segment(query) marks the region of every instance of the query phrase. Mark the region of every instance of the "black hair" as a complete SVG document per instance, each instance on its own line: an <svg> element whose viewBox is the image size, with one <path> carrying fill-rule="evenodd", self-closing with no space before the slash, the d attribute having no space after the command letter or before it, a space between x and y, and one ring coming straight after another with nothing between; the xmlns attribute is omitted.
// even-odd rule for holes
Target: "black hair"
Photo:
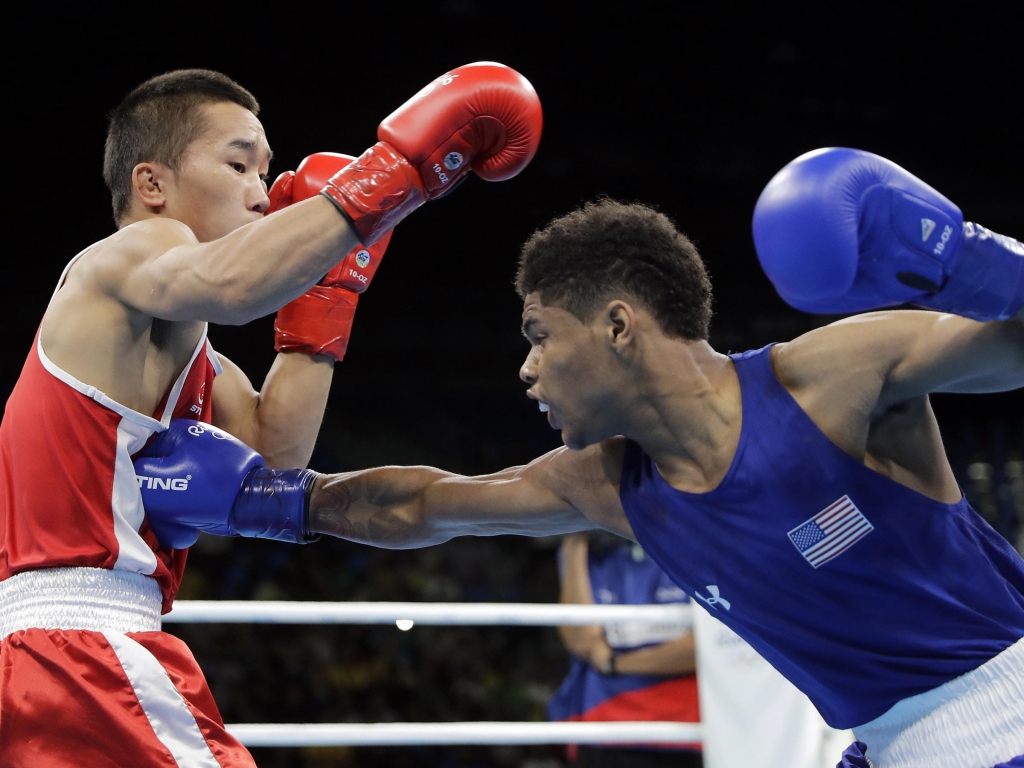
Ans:
<svg viewBox="0 0 1024 768"><path fill-rule="evenodd" d="M515 285L521 297L538 291L542 303L561 307L586 323L606 302L617 297L635 299L653 315L668 335L689 340L707 340L709 331L712 297L710 279L694 243L664 214L646 205L600 199L556 219L532 235L523 246Z"/></svg>

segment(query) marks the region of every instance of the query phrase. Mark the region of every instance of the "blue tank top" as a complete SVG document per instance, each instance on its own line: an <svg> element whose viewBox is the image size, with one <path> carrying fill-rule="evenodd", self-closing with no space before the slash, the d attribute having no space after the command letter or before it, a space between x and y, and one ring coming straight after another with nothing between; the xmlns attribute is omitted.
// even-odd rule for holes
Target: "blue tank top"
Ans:
<svg viewBox="0 0 1024 768"><path fill-rule="evenodd" d="M873 720L901 700L937 687L983 664L1024 636L1024 560L962 499L958 504L939 503L869 469L834 445L817 427L774 376L768 347L733 356L742 392L742 429L736 455L720 486L707 493L688 493L670 487L638 444L627 442L619 496L640 545L677 584L736 632L811 699L829 725L847 729Z"/></svg>

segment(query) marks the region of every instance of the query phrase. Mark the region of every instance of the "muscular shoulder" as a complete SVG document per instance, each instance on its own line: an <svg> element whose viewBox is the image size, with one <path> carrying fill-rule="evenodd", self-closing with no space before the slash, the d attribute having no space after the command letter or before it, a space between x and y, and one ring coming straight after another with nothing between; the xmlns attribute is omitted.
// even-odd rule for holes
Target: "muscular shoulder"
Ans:
<svg viewBox="0 0 1024 768"><path fill-rule="evenodd" d="M911 310L895 310L870 313L848 318L811 332L773 349L773 363L777 376L791 392L840 386L850 394L873 394L883 410L895 404L936 391L943 391L962 363L983 353L992 337L997 337L1005 324L994 323L984 324L966 318L934 312ZM948 359L952 365L936 364Z"/></svg>
<svg viewBox="0 0 1024 768"><path fill-rule="evenodd" d="M807 333L789 342L777 345L772 349L772 363L777 376L788 389L797 389L837 379L862 378L881 380L895 361L897 348L901 346L906 335L907 323L929 313L910 311L890 311L869 313L847 318Z"/></svg>
<svg viewBox="0 0 1024 768"><path fill-rule="evenodd" d="M196 244L197 239L189 227L182 222L171 219L154 218L137 222L125 227L98 244L88 254L87 264L99 276L110 279L138 264L154 259L176 246Z"/></svg>
<svg viewBox="0 0 1024 768"><path fill-rule="evenodd" d="M188 226L178 221L167 219L149 219L129 225L91 247L70 270L54 309L68 301L109 301L122 305L123 286L161 256L177 246L194 244L198 241Z"/></svg>
<svg viewBox="0 0 1024 768"><path fill-rule="evenodd" d="M842 320L803 335L792 341L772 348L772 362L777 378L812 420L836 445L857 458L863 457L872 424L888 417L895 404L883 395L895 369L905 357L922 325L934 322L935 313L897 310L864 314ZM907 403L901 403L901 413L907 410ZM921 407L910 408L916 414Z"/></svg>
<svg viewBox="0 0 1024 768"><path fill-rule="evenodd" d="M111 322L118 329L125 322L147 325L150 319L135 311L120 299L120 287L143 265L154 260L175 246L197 242L189 227L180 222L164 219L150 219L130 225L94 245L71 267L62 286L47 311L43 327L44 345L58 355L61 338L68 334L73 339L80 333L98 333L95 323L100 322L106 329Z"/></svg>
<svg viewBox="0 0 1024 768"><path fill-rule="evenodd" d="M626 438L616 437L577 451L566 448L561 448L542 457L543 467L538 467L544 476L543 482L555 493L603 527L632 537L632 533L619 500L619 489Z"/></svg>
<svg viewBox="0 0 1024 768"><path fill-rule="evenodd" d="M894 311L859 315L812 332L774 350L773 362L777 377L805 412L835 445L881 474L937 500L950 503L959 499L959 490L944 454L938 428L927 394L941 389L943 376L962 376L967 356L984 357L984 338L999 330L964 318L932 312Z"/></svg>

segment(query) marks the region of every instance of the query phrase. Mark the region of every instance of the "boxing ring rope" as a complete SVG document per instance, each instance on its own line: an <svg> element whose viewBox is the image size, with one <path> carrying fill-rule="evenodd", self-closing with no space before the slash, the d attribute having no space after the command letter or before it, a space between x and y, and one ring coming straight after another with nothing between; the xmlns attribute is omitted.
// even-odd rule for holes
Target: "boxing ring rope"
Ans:
<svg viewBox="0 0 1024 768"><path fill-rule="evenodd" d="M664 623L692 626L692 608L688 605L592 605L501 603L320 602L258 601L177 601L162 621L169 623L375 624L395 624L403 631L416 625L541 626L608 624L631 622ZM445 723L228 724L226 728L247 747L408 746L441 745L511 745L612 743L616 744L701 743L703 735L701 723L659 722L453 722Z"/></svg>
<svg viewBox="0 0 1024 768"><path fill-rule="evenodd" d="M389 624L409 621L424 625L513 626L546 626L603 624L633 622L680 624L692 627L691 607L685 604L645 605L596 605L508 603L343 602L243 601L175 601L171 612L163 617L164 623L265 623L288 624Z"/></svg>
<svg viewBox="0 0 1024 768"><path fill-rule="evenodd" d="M660 722L453 722L445 723L238 724L226 725L228 731L248 747L483 745L533 745L571 743L581 744L604 743L628 744L663 743L700 743L702 735L701 725L696 723Z"/></svg>

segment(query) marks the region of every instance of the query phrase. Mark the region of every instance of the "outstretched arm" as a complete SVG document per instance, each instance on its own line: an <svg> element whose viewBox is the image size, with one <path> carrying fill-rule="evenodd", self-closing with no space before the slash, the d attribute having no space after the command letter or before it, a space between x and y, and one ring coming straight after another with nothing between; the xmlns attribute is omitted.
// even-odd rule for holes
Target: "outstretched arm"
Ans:
<svg viewBox="0 0 1024 768"><path fill-rule="evenodd" d="M579 459L564 448L550 452L525 466L511 468L489 475L466 477L427 467L385 467L321 477L317 482L310 500L309 524L312 531L391 549L413 548L441 543L460 535L486 536L508 534L543 536L593 529L597 526L568 499L574 481L585 482L576 465Z"/></svg>
<svg viewBox="0 0 1024 768"><path fill-rule="evenodd" d="M456 536L513 534L539 536L603 528L630 539L633 533L617 496L622 454L620 438L581 451L555 450L526 465L483 476L465 477L428 467L385 467L335 475L321 475L306 469L268 469L262 457L242 441L207 425L183 419L173 421L167 430L157 435L134 461L146 513L162 544L173 549L191 546L201 529L216 535L239 535L303 543L321 533L386 548L415 548L444 542Z"/></svg>

